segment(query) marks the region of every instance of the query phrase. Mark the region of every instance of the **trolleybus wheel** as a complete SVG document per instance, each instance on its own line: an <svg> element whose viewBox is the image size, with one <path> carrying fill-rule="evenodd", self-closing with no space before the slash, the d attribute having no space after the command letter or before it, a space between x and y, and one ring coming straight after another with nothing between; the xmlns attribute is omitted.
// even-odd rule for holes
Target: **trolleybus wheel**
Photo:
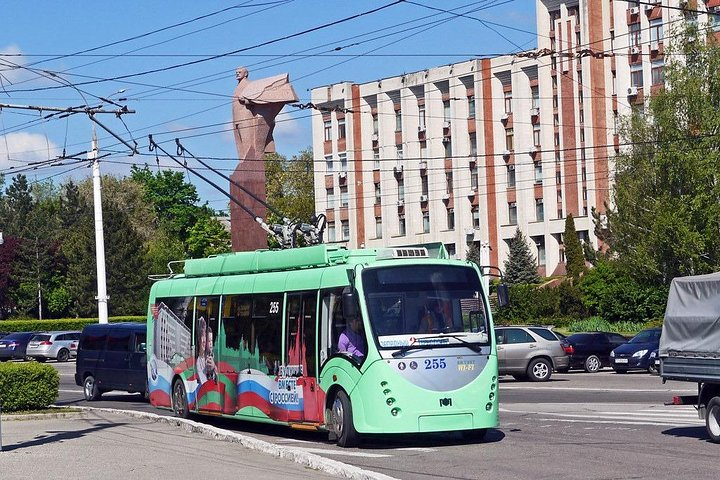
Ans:
<svg viewBox="0 0 720 480"><path fill-rule="evenodd" d="M341 447L352 447L357 445L359 440L358 434L354 427L352 416L352 408L350 399L343 390L339 390L336 395L331 408L331 412L333 417L333 432L336 438L337 445Z"/></svg>
<svg viewBox="0 0 720 480"><path fill-rule="evenodd" d="M706 430L712 442L716 443L720 443L720 397L715 396L707 404L705 417L706 423Z"/></svg>
<svg viewBox="0 0 720 480"><path fill-rule="evenodd" d="M189 416L189 412L186 393L182 380L178 379L173 385L172 394L172 408L175 415L180 418L187 419Z"/></svg>

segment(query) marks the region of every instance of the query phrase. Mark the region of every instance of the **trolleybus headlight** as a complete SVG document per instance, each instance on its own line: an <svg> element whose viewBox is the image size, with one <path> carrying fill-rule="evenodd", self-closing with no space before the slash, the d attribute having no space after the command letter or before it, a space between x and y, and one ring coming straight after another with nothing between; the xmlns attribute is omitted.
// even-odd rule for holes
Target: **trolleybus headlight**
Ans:
<svg viewBox="0 0 720 480"><path fill-rule="evenodd" d="M381 381L380 386L383 387L387 386L388 384L388 382L386 381Z"/></svg>
<svg viewBox="0 0 720 480"><path fill-rule="evenodd" d="M387 405L390 406L395 403L395 399L391 397L386 400Z"/></svg>
<svg viewBox="0 0 720 480"><path fill-rule="evenodd" d="M494 391L493 393L492 391L489 395L489 400L493 401L492 400L494 399L495 395Z"/></svg>
<svg viewBox="0 0 720 480"><path fill-rule="evenodd" d="M383 394L387 395L392 392L391 391L391 390L386 388L386 389L383 390Z"/></svg>
<svg viewBox="0 0 720 480"><path fill-rule="evenodd" d="M495 382L494 384L493 382L490 387L492 389L490 390L495 390L496 386Z"/></svg>
<svg viewBox="0 0 720 480"><path fill-rule="evenodd" d="M493 404L491 403L487 403L486 406L486 411L488 411L488 412L492 410L493 406Z"/></svg>
<svg viewBox="0 0 720 480"><path fill-rule="evenodd" d="M401 410L399 410L401 409L396 407L391 410L392 417L393 416L398 416Z"/></svg>

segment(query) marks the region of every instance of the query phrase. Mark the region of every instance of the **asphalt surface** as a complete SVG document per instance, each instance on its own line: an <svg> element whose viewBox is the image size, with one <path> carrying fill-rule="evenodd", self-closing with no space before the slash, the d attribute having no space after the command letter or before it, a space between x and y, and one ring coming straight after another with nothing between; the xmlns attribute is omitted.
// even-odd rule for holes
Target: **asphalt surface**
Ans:
<svg viewBox="0 0 720 480"><path fill-rule="evenodd" d="M0 477L5 478L6 472L15 472L13 478L42 479L125 479L152 478L156 480L175 480L181 478L214 478L305 479L330 478L387 479L388 477L289 447L281 447L243 435L235 434L206 425L139 412L126 412L97 409L78 413L17 416L2 416L1 428Z"/></svg>

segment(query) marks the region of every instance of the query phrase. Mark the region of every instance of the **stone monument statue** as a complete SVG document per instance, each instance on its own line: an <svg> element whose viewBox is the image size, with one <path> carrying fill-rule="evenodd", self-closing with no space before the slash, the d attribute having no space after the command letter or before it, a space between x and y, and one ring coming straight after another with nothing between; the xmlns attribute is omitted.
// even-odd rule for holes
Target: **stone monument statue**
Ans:
<svg viewBox="0 0 720 480"><path fill-rule="evenodd" d="M275 124L275 118L286 104L296 102L298 98L289 80L288 73L252 81L248 77L248 70L240 66L235 72L238 83L233 95L233 128L239 162L230 178L263 200L266 199L264 154L276 152L272 135ZM260 225L237 205L230 203L232 251L244 251L267 248L267 234ZM266 208L231 182L230 189L232 195L261 218L266 219Z"/></svg>

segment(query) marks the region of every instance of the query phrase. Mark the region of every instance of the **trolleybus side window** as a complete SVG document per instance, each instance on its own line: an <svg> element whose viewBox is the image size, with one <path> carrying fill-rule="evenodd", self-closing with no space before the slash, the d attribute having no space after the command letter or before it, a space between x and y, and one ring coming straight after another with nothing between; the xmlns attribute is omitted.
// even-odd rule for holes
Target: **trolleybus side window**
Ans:
<svg viewBox="0 0 720 480"><path fill-rule="evenodd" d="M316 312L317 292L304 292L302 293L287 293L287 330L286 342L287 353L286 364L291 365L303 365L303 376L316 376L316 362L315 357L316 353Z"/></svg>
<svg viewBox="0 0 720 480"><path fill-rule="evenodd" d="M250 295L231 295L223 298L222 336L223 341L220 345L220 360L226 364L232 366L237 371L246 368L257 368L254 355L256 347L255 334L251 313L252 300Z"/></svg>
<svg viewBox="0 0 720 480"><path fill-rule="evenodd" d="M339 352L337 347L340 335L346 327L342 312L342 294L343 288L337 288L321 292L320 317L320 340L319 344L320 354L320 364L323 365L328 358L333 354Z"/></svg>
<svg viewBox="0 0 720 480"><path fill-rule="evenodd" d="M169 297L156 299L155 304L151 306L154 320L153 347L153 354L162 361L174 366L191 357L191 339L193 328L193 297Z"/></svg>
<svg viewBox="0 0 720 480"><path fill-rule="evenodd" d="M261 363L264 363L266 371L270 375L277 375L278 370L281 362L282 334L283 294L260 294L253 297L252 319L255 326L256 339Z"/></svg>

